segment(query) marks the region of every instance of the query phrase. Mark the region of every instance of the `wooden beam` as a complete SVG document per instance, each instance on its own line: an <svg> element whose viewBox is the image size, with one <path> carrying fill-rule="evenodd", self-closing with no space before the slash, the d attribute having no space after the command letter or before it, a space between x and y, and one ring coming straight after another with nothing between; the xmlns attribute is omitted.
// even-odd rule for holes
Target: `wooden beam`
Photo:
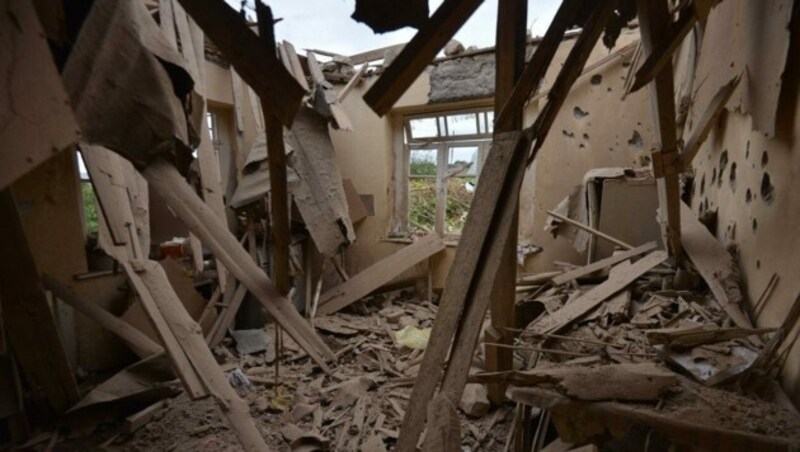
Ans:
<svg viewBox="0 0 800 452"><path fill-rule="evenodd" d="M143 174L153 188L161 194L167 204L190 230L203 240L213 253L223 261L231 272L262 304L273 317L322 369L328 370L327 362L334 359L334 354L298 312L290 300L280 294L268 276L253 261L247 252L225 226L197 196L183 178L171 164L161 157L145 170Z"/></svg>
<svg viewBox="0 0 800 452"><path fill-rule="evenodd" d="M437 54L472 15L484 0L445 0L442 4L388 67L385 71L364 96L365 102L380 116L385 115L418 77Z"/></svg>
<svg viewBox="0 0 800 452"><path fill-rule="evenodd" d="M677 145L676 115L674 101L674 87L672 61L665 61L662 68L650 84L651 111L654 125L654 149L652 153L653 171L656 178L659 203L658 219L667 249L677 265L682 259L680 231L681 226L680 215L680 187L679 174L682 170ZM647 58L655 54L658 45L663 41L668 39L668 26L671 22L666 1L637 0L637 7L640 26L643 55Z"/></svg>
<svg viewBox="0 0 800 452"><path fill-rule="evenodd" d="M236 393L205 342L199 325L189 316L172 288L162 267L156 261L144 261L142 265L141 279L168 325L178 339L182 348L205 388L214 397L222 412L228 419L229 425L238 437L244 450L249 451L263 451L270 450L260 433L250 413L249 405Z"/></svg>
<svg viewBox="0 0 800 452"><path fill-rule="evenodd" d="M665 38L657 43L657 45L642 64L636 73L630 92L635 92L652 81L672 60L674 53L680 46L684 39L692 29L697 21L697 17L695 13L692 5L687 5L681 12L677 22L670 22Z"/></svg>
<svg viewBox="0 0 800 452"><path fill-rule="evenodd" d="M473 281L480 272L479 268L485 260L483 252L492 228L493 216L488 214L509 200L504 187L505 181L513 179L512 184L521 179L521 175L524 171L524 165L513 164L525 158L530 148L531 133L508 132L494 137L493 143L483 167L481 175L462 234L453 264L448 275L436 318L407 410L408 415L404 417L397 445L398 452L411 452L415 450L418 439L422 432L426 418L419 413L425 413L427 404L431 400L442 377L447 356L457 332L462 315L473 288ZM490 282L484 301L484 313L488 306L492 285ZM500 244L493 241L489 249L504 249ZM504 234L498 234L493 238L502 238ZM472 344L474 350L477 339ZM479 330L474 332L477 338Z"/></svg>
<svg viewBox="0 0 800 452"><path fill-rule="evenodd" d="M528 156L535 136L542 134L538 127L549 127L553 121L539 122L540 117L535 124L521 133L509 132L494 137L492 147L486 159L455 258L455 262L450 271L426 352L414 388L407 412L414 414L405 416L397 446L398 452L413 452L426 420L420 415L433 397L444 367L448 369L447 381L454 382L448 390L451 397L461 396L467 373L460 371L472 358L480 329L473 326L482 324L501 259L497 254L503 252L511 229L511 223L526 166L519 163ZM554 85L559 88L553 91L544 110L549 115L556 115L564 100L553 95L567 93L585 65L587 59L616 3L612 0L596 4L594 13L572 50ZM535 53L545 52L543 58L534 55L533 59L549 66L555 53L552 49L560 44L561 34L548 32L553 42L541 43ZM445 361L452 344L454 344L449 364ZM491 235L493 239L490 244L486 238Z"/></svg>
<svg viewBox="0 0 800 452"><path fill-rule="evenodd" d="M556 332L585 315L598 306L604 301L630 284L644 274L667 259L667 254L661 250L652 252L630 266L626 265L624 271L612 272L607 280L564 306L550 315L532 325L532 334L537 335Z"/></svg>
<svg viewBox="0 0 800 452"><path fill-rule="evenodd" d="M691 169L691 163L720 117L726 106L728 101L736 89L742 76L737 76L718 90L695 126L688 139L681 154L681 161L683 165L683 170L687 171Z"/></svg>
<svg viewBox="0 0 800 452"><path fill-rule="evenodd" d="M252 32L240 15L223 1L215 0L178 0L194 20L221 51L245 82L252 87L269 107L271 112L287 127L291 125L305 92L295 79L274 56L274 47L270 49Z"/></svg>
<svg viewBox="0 0 800 452"><path fill-rule="evenodd" d="M637 256L656 249L658 245L654 242L650 242L639 247L622 252L613 254L613 255L587 265L553 277L551 281L553 285L560 285L576 279L593 273Z"/></svg>
<svg viewBox="0 0 800 452"><path fill-rule="evenodd" d="M409 268L421 262L444 249L446 244L437 234L429 234L411 245L405 247L367 268L356 275L352 276L342 284L323 293L320 298L318 312L321 316L331 314L355 302L394 279Z"/></svg>
<svg viewBox="0 0 800 452"><path fill-rule="evenodd" d="M310 91L310 87L307 80L299 58L293 45L284 39L283 44L283 48L284 48L293 73L298 82L306 91Z"/></svg>
<svg viewBox="0 0 800 452"><path fill-rule="evenodd" d="M129 345L140 358L144 358L164 352L163 348L137 329L95 304L79 298L71 288L47 274L42 274L42 280L44 287L52 292L57 298L98 323L102 327L118 336Z"/></svg>
<svg viewBox="0 0 800 452"><path fill-rule="evenodd" d="M0 261L0 300L5 332L10 346L34 394L43 394L53 410L60 414L70 408L79 398L78 388L45 295L41 290L39 274L29 246L11 189L0 190L0 248L3 252L3 257Z"/></svg>
<svg viewBox="0 0 800 452"><path fill-rule="evenodd" d="M524 112L524 104L516 104L509 110L503 110L519 81L525 67L527 32L527 0L506 0L498 3L495 57L496 66L495 83L495 113L498 117L494 124L494 133L521 131ZM516 202L510 213L512 217L511 224L497 275L494 281L490 307L492 328L486 331L488 341L511 344L512 338L509 334L491 334L497 332L503 332L516 326L515 312L516 292L517 244L519 210ZM511 370L513 366L513 351L505 348L494 348L485 350L486 365L487 371L496 371ZM492 384L488 386L488 398L495 404L501 404L505 399L506 384ZM504 117L498 116L505 112Z"/></svg>
<svg viewBox="0 0 800 452"><path fill-rule="evenodd" d="M270 203L271 245L272 258L271 267L276 289L283 297L288 294L291 283L289 250L291 241L289 211L289 197L287 185L287 161L283 137L284 129L278 118L271 114L269 106L262 103L267 144L269 181L270 187L269 199ZM256 10L258 18L259 34L270 54L274 56L275 40L273 27L274 23L271 9L260 1L256 1Z"/></svg>
<svg viewBox="0 0 800 452"><path fill-rule="evenodd" d="M627 250L635 248L633 246L600 231L570 218L552 211L547 211L548 215L552 216L579 229L580 229L594 235L620 247Z"/></svg>
<svg viewBox="0 0 800 452"><path fill-rule="evenodd" d="M706 282L720 307L724 310L737 326L741 328L751 329L755 326L744 312L745 296L739 285L738 269L730 254L722 243L702 225L691 210L686 204L681 203L681 223L682 233L681 237L684 249L692 263Z"/></svg>
<svg viewBox="0 0 800 452"><path fill-rule="evenodd" d="M339 102L343 102L348 95L361 80L368 68L368 64L362 64L362 65L348 82L343 89L338 92L337 98Z"/></svg>
<svg viewBox="0 0 800 452"><path fill-rule="evenodd" d="M191 399L198 399L208 395L201 378L197 373L182 347L175 333L170 327L159 308L153 296L140 275L128 261L121 261L120 263L124 270L131 286L138 295L146 315L161 341L177 375L187 393ZM140 271L142 266L136 264Z"/></svg>
<svg viewBox="0 0 800 452"><path fill-rule="evenodd" d="M400 50L407 44L403 43L404 44L396 44L355 54L347 57L354 66L359 64L372 62L373 61L383 59L388 51ZM337 54L328 54L327 56L335 57ZM318 53L325 55L319 51L314 51Z"/></svg>
<svg viewBox="0 0 800 452"><path fill-rule="evenodd" d="M228 301L227 305L223 306L216 321L207 335L207 342L211 348L216 347L224 338L228 330L233 326L236 315L247 294L247 288L240 284L230 297L226 297Z"/></svg>
<svg viewBox="0 0 800 452"><path fill-rule="evenodd" d="M501 99L495 94L495 109L497 109L499 100L502 106L496 113L496 123L503 124L508 121L507 116L515 115L518 110L523 108L525 103L530 96L540 85L550 64L542 64L550 61L560 45L565 33L575 21L577 13L584 4L583 0L564 0L555 15L542 40L537 46L537 50L524 69L512 92ZM548 46L545 51L538 51L544 45Z"/></svg>

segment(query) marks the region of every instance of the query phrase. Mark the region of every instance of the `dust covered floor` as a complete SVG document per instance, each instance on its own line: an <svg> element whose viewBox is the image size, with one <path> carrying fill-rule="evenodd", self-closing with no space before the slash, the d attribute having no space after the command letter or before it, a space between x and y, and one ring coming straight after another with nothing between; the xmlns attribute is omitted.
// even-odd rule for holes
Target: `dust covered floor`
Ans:
<svg viewBox="0 0 800 452"><path fill-rule="evenodd" d="M422 356L422 347L435 317L436 306L401 292L375 296L330 317L317 318L315 322L316 329L337 354L338 366L330 376L323 373L287 335L283 335L284 351L279 363L280 376L276 380L272 324L266 328L270 349L250 355L237 353L236 344L229 338L213 352L238 392L250 405L251 411L267 444L277 450L287 451L305 445L339 451L360 450L377 451L393 448ZM94 449L102 445L111 450L138 451L217 451L240 450L239 442L213 398L192 401L184 393L166 401L166 407L156 411L152 420L131 433L126 432L124 423L102 426L91 438L61 441L58 447L85 449ZM467 408L477 417L468 417L461 411L462 442L465 450L502 450L514 416L510 405L490 410L484 394L480 393ZM416 348L400 345L395 334L401 331L402 341ZM476 365L482 364L478 355Z"/></svg>

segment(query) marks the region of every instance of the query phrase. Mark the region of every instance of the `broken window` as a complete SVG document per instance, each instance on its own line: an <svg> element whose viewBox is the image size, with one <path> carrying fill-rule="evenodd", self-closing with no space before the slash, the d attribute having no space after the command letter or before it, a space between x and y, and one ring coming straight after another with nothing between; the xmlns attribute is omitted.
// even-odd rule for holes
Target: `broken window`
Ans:
<svg viewBox="0 0 800 452"><path fill-rule="evenodd" d="M435 231L445 236L458 236L463 228L475 190L482 160L485 156L491 139L493 112L489 110L473 110L464 112L443 113L420 116L411 116L405 119L404 150L408 171L407 204L408 208L406 232L411 234Z"/></svg>

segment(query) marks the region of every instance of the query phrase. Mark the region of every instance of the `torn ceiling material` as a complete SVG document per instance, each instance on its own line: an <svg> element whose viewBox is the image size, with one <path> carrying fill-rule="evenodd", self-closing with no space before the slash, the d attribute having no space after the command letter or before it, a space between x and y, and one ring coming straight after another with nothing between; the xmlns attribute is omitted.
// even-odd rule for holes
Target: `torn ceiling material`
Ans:
<svg viewBox="0 0 800 452"><path fill-rule="evenodd" d="M65 66L62 76L86 141L104 146L122 154L139 168L146 167L156 156L164 154L172 155L180 161L188 161L188 156L180 154L197 145L197 141L190 139L189 112L183 105L194 84L189 74L183 67L183 58L169 44L141 2L118 2L110 0L97 0L87 16ZM191 128L198 131L201 124L195 124Z"/></svg>
<svg viewBox="0 0 800 452"><path fill-rule="evenodd" d="M320 253L329 256L335 254L342 246L346 246L355 240L355 234L348 211L347 200L341 175L335 162L335 157L326 119L311 109L301 108L291 129L284 132L288 157L288 179L290 192L310 234ZM231 207L238 208L264 198L269 190L269 180L265 134L260 132L248 155L240 183L230 203Z"/></svg>

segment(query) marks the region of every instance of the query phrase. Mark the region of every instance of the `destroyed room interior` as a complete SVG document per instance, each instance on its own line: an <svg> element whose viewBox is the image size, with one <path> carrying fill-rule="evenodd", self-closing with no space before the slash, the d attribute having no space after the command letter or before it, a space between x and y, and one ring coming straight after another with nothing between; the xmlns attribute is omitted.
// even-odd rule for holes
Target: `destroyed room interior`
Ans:
<svg viewBox="0 0 800 452"><path fill-rule="evenodd" d="M330 0L330 15L319 0L0 0L0 391L0 451L341 451L345 452L800 451L800 279L790 276L800 268L800 88L800 0ZM358 28L357 50L329 37Z"/></svg>

